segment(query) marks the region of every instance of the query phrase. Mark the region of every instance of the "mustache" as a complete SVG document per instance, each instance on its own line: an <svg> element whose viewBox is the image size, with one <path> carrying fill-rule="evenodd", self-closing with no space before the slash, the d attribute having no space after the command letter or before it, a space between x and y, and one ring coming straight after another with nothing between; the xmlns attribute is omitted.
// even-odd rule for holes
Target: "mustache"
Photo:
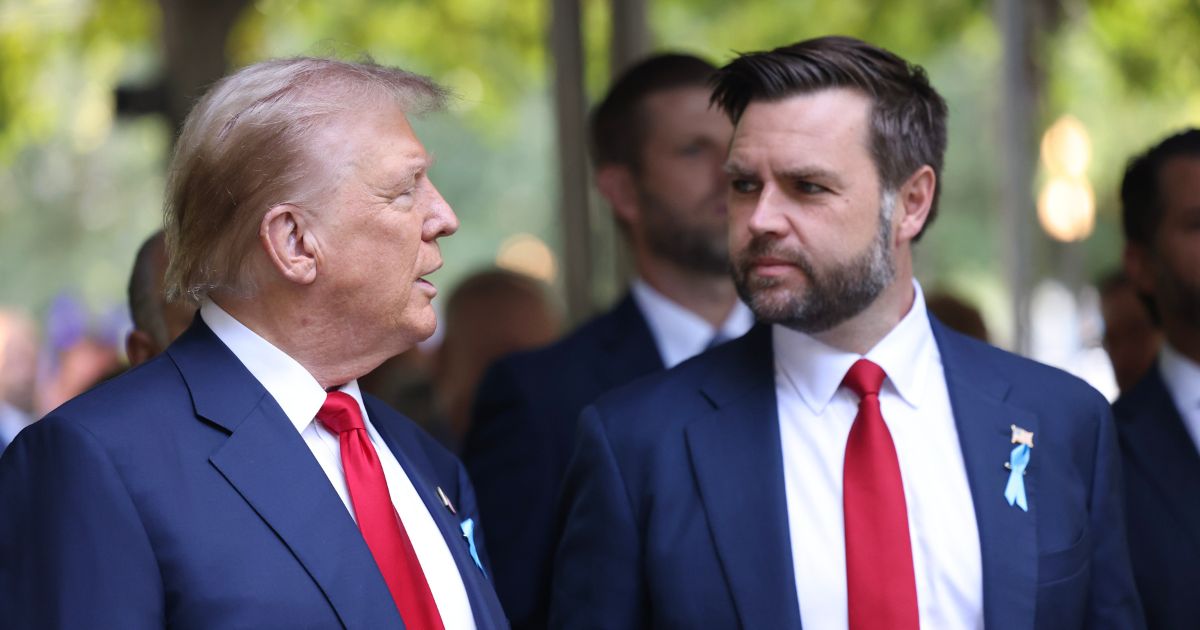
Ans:
<svg viewBox="0 0 1200 630"><path fill-rule="evenodd" d="M761 258L771 258L778 259L797 266L806 273L810 272L812 268L811 262L802 250L784 245L778 239L760 235L752 238L745 248L737 255L735 263L739 270L744 271L753 264L754 260Z"/></svg>

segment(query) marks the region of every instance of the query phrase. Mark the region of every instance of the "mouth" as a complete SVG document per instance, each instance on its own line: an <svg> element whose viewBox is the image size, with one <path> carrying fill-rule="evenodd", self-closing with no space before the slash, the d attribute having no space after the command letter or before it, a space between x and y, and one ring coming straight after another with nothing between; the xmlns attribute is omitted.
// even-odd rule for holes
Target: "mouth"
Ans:
<svg viewBox="0 0 1200 630"><path fill-rule="evenodd" d="M785 259L772 257L760 257L751 260L749 267L751 271L760 276L775 277L789 273L797 269L797 265L794 263Z"/></svg>
<svg viewBox="0 0 1200 630"><path fill-rule="evenodd" d="M436 264L416 278L414 284L436 295L437 289L435 285L425 277L432 274L441 268L443 264L440 260Z"/></svg>

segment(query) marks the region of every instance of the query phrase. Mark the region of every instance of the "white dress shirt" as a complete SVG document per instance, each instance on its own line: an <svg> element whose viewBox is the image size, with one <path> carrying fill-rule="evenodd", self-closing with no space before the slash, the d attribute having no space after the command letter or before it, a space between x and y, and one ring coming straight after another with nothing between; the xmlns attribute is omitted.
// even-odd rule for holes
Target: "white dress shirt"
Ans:
<svg viewBox="0 0 1200 630"><path fill-rule="evenodd" d="M325 401L327 393L307 370L292 358L234 318L210 300L200 309L201 317L218 338L226 345L275 400L301 436L340 497L350 516L354 515L340 456L339 438L314 418ZM391 498L414 548L446 629L472 630L476 627L469 599L459 571L445 539L408 476L370 421L356 380L339 388L358 402L369 437L380 459Z"/></svg>
<svg viewBox="0 0 1200 630"><path fill-rule="evenodd" d="M1165 385L1173 401L1194 444L1200 451L1200 365L1178 352L1168 343L1164 343L1159 356L1159 368Z"/></svg>
<svg viewBox="0 0 1200 630"><path fill-rule="evenodd" d="M666 368L670 368L704 351L712 339L719 334L722 339L727 340L739 337L746 333L754 324L753 314L746 305L739 300L719 328L714 328L703 318L666 297L638 277L631 283L631 294L646 320Z"/></svg>
<svg viewBox="0 0 1200 630"><path fill-rule="evenodd" d="M981 553L975 514L939 351L932 333L920 287L914 282L916 294L913 307L892 331L865 355L888 374L879 395L882 413L896 447L904 489L913 556L920 625L924 629L970 630L983 628ZM840 630L848 627L847 589L843 511L843 464L847 439L858 409L859 398L840 383L859 355L832 348L807 335L776 325L773 330L776 384L792 557L802 624L808 630Z"/></svg>

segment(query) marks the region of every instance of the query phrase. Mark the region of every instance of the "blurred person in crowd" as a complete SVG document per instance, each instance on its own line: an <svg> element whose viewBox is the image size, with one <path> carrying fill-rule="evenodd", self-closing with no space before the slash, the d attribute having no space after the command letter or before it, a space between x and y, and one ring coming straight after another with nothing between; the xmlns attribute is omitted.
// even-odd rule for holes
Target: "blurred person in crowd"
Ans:
<svg viewBox="0 0 1200 630"><path fill-rule="evenodd" d="M1128 391L1146 374L1158 355L1162 342L1162 332L1154 321L1143 297L1139 295L1136 287L1123 271L1115 271L1102 279L1098 285L1101 315L1104 322L1103 346L1110 359L1118 387L1121 392Z"/></svg>
<svg viewBox="0 0 1200 630"><path fill-rule="evenodd" d="M172 158L166 198L167 296L197 300L201 314L186 332L157 357L57 409L18 436L0 463L0 604L7 628L285 627L290 628L506 628L506 622L491 586L471 486L460 463L404 417L359 391L356 378L433 333L435 287L423 278L442 265L437 239L457 231L457 217L427 177L431 159L411 128L408 117L440 104L444 92L425 77L374 64L298 58L257 63L218 81L189 114Z"/></svg>
<svg viewBox="0 0 1200 630"><path fill-rule="evenodd" d="M1160 323L1164 339L1157 358L1137 383L1123 392L1114 405L1124 462L1125 488L1133 566L1150 627L1171 629L1200 628L1200 598L1195 597L1195 588L1200 582L1200 307L1200 129L1191 128L1168 137L1129 163L1121 188L1122 214L1125 239L1124 271L1141 295L1146 297L1152 314Z"/></svg>
<svg viewBox="0 0 1200 630"><path fill-rule="evenodd" d="M926 307L929 313L951 329L990 344L989 334L981 312L974 306L962 299L951 294L943 292L933 292L926 297Z"/></svg>
<svg viewBox="0 0 1200 630"><path fill-rule="evenodd" d="M454 446L460 443L471 422L470 414L477 388L486 368L499 357L518 351L543 346L559 337L563 320L540 281L520 273L502 269L490 269L471 274L452 291L445 305L443 340L433 356L432 371L433 387L438 409L446 424L446 441Z"/></svg>
<svg viewBox="0 0 1200 630"><path fill-rule="evenodd" d="M825 37L737 58L719 73L714 97L736 125L728 157L731 256L738 290L761 323L751 333L667 371L606 395L582 413L577 447L563 487L565 524L555 564L551 625L556 628L831 628L907 630L922 628L1133 629L1143 627L1126 547L1115 435L1106 399L1079 379L952 331L930 316L912 270L912 246L935 215L946 140L946 106L920 68L882 49L848 37Z"/></svg>
<svg viewBox="0 0 1200 630"><path fill-rule="evenodd" d="M117 347L117 338L127 321L123 314L115 310L104 317L94 318L84 304L67 291L55 297L50 304L44 323L45 340L38 363L38 374L34 394L34 418L39 418L58 406L122 371L122 366Z"/></svg>
<svg viewBox="0 0 1200 630"><path fill-rule="evenodd" d="M689 55L665 54L648 58L626 70L591 114L589 129L595 182L631 249L636 275L628 294L614 307L548 348L504 358L490 369L480 386L462 455L476 486L493 549L497 589L515 628L543 628L546 624L551 561L557 538L554 516L556 498L573 444L579 410L606 391L685 360L721 340L738 337L752 326L752 315L738 299L728 275L724 189L727 181L720 169L732 130L728 120L710 104L712 64Z"/></svg>
<svg viewBox="0 0 1200 630"><path fill-rule="evenodd" d="M125 345L128 360L131 366L137 366L159 354L191 324L197 309L195 304L184 300L166 301L163 283L168 263L165 248L165 237L161 230L154 233L143 242L136 255L128 286L128 299L133 328L127 335Z"/></svg>
<svg viewBox="0 0 1200 630"><path fill-rule="evenodd" d="M0 454L19 432L33 420L35 383L37 372L38 339L35 323L27 316L14 310L0 309Z"/></svg>
<svg viewBox="0 0 1200 630"><path fill-rule="evenodd" d="M91 389L98 384L120 373L122 368L117 348L104 336L88 331L53 353L49 374L39 384L37 395L39 399L38 416L44 415L69 400Z"/></svg>

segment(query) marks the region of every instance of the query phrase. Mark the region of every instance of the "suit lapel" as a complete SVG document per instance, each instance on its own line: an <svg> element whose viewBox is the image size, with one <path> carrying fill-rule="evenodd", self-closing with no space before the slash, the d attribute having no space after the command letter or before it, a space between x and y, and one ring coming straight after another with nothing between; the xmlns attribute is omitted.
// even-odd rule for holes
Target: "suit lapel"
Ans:
<svg viewBox="0 0 1200 630"><path fill-rule="evenodd" d="M436 494L437 482L433 466L427 455L410 440L401 439L405 433L399 423L400 419L396 413L368 400L366 402L371 420L412 483L438 527L453 557L469 598L477 627L483 630L496 627L495 620L505 618L502 608L493 588L487 583L487 579L469 554L469 547L461 529L460 516L451 513Z"/></svg>
<svg viewBox="0 0 1200 630"><path fill-rule="evenodd" d="M687 426L686 437L693 470L718 553L744 628L800 628L800 619L793 569L775 391L770 328L762 325L745 337L727 345L728 357L706 383L703 393L717 408Z"/></svg>
<svg viewBox="0 0 1200 630"><path fill-rule="evenodd" d="M190 389L197 414L231 432L225 443L211 455L210 462L281 539L317 584L346 628L402 627L402 621L367 546L334 489L298 433L278 405L199 318L190 330L168 351Z"/></svg>
<svg viewBox="0 0 1200 630"><path fill-rule="evenodd" d="M1007 503L1003 493L1010 473L1004 467L1013 448L1011 426L1015 425L1037 433L1037 417L1032 413L1004 402L1010 385L985 367L979 356L972 357L967 343L946 330L934 319L932 325L942 358L946 381L975 510L981 548L983 579L983 599L985 626L1021 629L1034 627L1038 561L1036 528L1038 508L1038 460L1036 447L1024 479L1029 507L1028 513Z"/></svg>
<svg viewBox="0 0 1200 630"><path fill-rule="evenodd" d="M601 380L608 389L626 384L638 377L662 370L664 365L651 331L632 294L628 294L606 318L603 329L598 336L601 341L601 349L609 355L608 360L594 362Z"/></svg>
<svg viewBox="0 0 1200 630"><path fill-rule="evenodd" d="M1163 497L1164 504L1177 515L1185 531L1200 545L1200 501L1196 500L1195 489L1200 487L1200 456L1162 379L1159 369L1156 364L1131 393L1116 404L1121 420L1119 427L1125 449Z"/></svg>

